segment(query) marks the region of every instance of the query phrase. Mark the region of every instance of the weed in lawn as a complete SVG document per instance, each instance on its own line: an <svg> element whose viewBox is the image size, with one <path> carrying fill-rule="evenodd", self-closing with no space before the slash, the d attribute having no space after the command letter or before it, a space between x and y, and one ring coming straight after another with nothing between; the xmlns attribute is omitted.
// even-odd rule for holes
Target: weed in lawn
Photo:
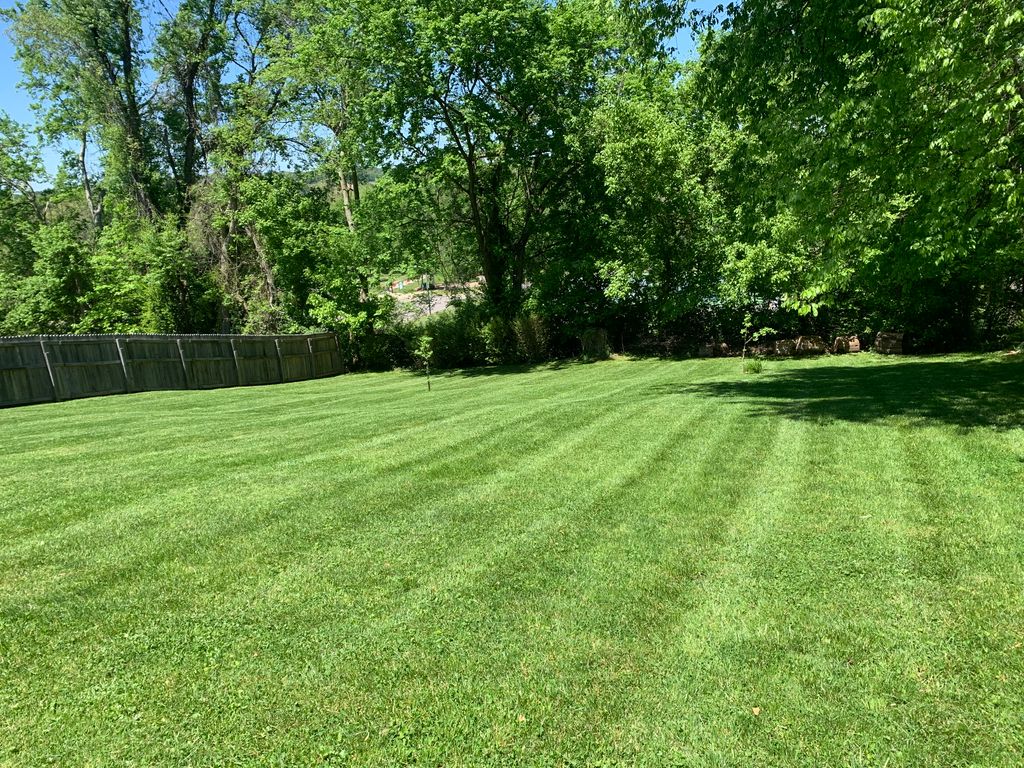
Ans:
<svg viewBox="0 0 1024 768"><path fill-rule="evenodd" d="M755 358L748 358L743 361L742 369L745 374L760 374L763 370L763 364L762 360Z"/></svg>

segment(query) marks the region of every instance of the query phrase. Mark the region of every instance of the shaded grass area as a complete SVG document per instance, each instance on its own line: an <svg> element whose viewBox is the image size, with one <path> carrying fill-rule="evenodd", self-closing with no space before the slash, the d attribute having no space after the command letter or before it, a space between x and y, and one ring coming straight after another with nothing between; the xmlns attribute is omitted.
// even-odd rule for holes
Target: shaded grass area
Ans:
<svg viewBox="0 0 1024 768"><path fill-rule="evenodd" d="M925 424L940 423L966 427L1018 428L1024 425L1024 398L1022 394L1024 363L1012 358L964 355L956 357L876 360L874 365L823 365L814 367L784 368L774 376L737 378L693 383L655 385L654 392L717 396L743 404L756 413L781 415L792 418L819 420L878 421L900 416Z"/></svg>
<svg viewBox="0 0 1024 768"><path fill-rule="evenodd" d="M756 376L743 375L737 360L623 361L436 377L429 395L422 378L401 373L364 375L264 388L132 395L0 411L0 764L446 765L1010 765L1024 762L1024 364L997 356L887 359L864 355L814 361L772 361Z"/></svg>

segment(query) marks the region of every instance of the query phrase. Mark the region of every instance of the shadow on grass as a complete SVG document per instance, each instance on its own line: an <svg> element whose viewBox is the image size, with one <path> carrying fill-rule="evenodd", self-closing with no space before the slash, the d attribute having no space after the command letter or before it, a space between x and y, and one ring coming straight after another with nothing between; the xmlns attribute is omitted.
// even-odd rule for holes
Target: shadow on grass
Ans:
<svg viewBox="0 0 1024 768"><path fill-rule="evenodd" d="M748 407L752 415L778 415L797 420L873 422L898 416L917 421L948 424L964 428L977 427L1008 429L1024 426L1024 359L984 357L959 360L911 360L865 365L821 365L767 373L738 380L725 380L655 387L651 392L662 395L681 394L725 398Z"/></svg>
<svg viewBox="0 0 1024 768"><path fill-rule="evenodd" d="M442 375L457 376L471 378L501 375L508 375L560 370L590 365L597 361L588 361L580 359L567 359L552 362L481 366L470 368L445 370Z"/></svg>

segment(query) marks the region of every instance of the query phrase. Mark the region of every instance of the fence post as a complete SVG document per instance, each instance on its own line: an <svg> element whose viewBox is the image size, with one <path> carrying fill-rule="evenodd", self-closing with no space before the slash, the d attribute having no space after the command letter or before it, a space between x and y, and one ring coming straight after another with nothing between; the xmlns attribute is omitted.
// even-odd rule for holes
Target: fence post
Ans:
<svg viewBox="0 0 1024 768"><path fill-rule="evenodd" d="M236 373L236 385L241 386L243 384L236 343L236 340L233 336L230 340L230 344L234 361Z"/></svg>
<svg viewBox="0 0 1024 768"><path fill-rule="evenodd" d="M311 369L311 377L316 379L317 375L316 359L311 336L306 337L308 352L309 350Z"/></svg>
<svg viewBox="0 0 1024 768"><path fill-rule="evenodd" d="M61 392L58 381L46 342L46 340L40 335L39 341L47 371L50 378L54 396L54 401L61 401Z"/></svg>
<svg viewBox="0 0 1024 768"><path fill-rule="evenodd" d="M132 392L136 391L133 374L130 366L125 344L123 337L117 336L115 342L120 360L125 381L125 387L127 392Z"/></svg>
<svg viewBox="0 0 1024 768"><path fill-rule="evenodd" d="M274 341L278 363L279 375L279 380L281 383L285 383L283 360L278 337L274 337Z"/></svg>
<svg viewBox="0 0 1024 768"><path fill-rule="evenodd" d="M191 377L184 350L183 339L179 337L176 340L176 346L177 346L183 370L185 383L187 388L191 389L195 388Z"/></svg>

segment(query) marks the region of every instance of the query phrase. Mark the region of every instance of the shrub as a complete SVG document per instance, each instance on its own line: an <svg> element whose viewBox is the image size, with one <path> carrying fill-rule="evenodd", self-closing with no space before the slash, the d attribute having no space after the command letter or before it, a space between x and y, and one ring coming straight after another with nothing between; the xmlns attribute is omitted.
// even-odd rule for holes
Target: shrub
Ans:
<svg viewBox="0 0 1024 768"><path fill-rule="evenodd" d="M272 305L265 299L261 298L251 301L248 306L246 318L240 333L260 335L301 332L290 318L282 305Z"/></svg>
<svg viewBox="0 0 1024 768"><path fill-rule="evenodd" d="M499 317L487 317L486 308L478 302L465 301L437 314L412 320L392 316L386 324L369 333L364 324L339 334L345 355L354 369L382 370L397 367L410 367L416 364L418 343L423 336L431 337L431 367L436 370L521 362L540 362L550 359L550 337L544 320L534 313L524 312L511 322Z"/></svg>
<svg viewBox="0 0 1024 768"><path fill-rule="evenodd" d="M487 363L487 349L483 333L483 322L479 306L472 303L465 303L435 315L416 321L417 334L426 334L432 338L432 363L436 369L471 367Z"/></svg>
<svg viewBox="0 0 1024 768"><path fill-rule="evenodd" d="M742 368L744 373L751 374L758 374L762 372L763 368L763 364L762 360L754 358L748 358L744 360Z"/></svg>
<svg viewBox="0 0 1024 768"><path fill-rule="evenodd" d="M517 362L517 345L515 331L512 323L499 316L494 316L483 327L483 336L486 347L486 355L488 363L505 364Z"/></svg>
<svg viewBox="0 0 1024 768"><path fill-rule="evenodd" d="M549 358L549 346L547 329L542 318L532 313L522 313L516 319L513 325L515 337L517 355L520 360L533 363L545 361Z"/></svg>
<svg viewBox="0 0 1024 768"><path fill-rule="evenodd" d="M592 328L584 331L580 338L582 349L582 357L587 360L604 360L610 357L610 348L607 331L602 328Z"/></svg>
<svg viewBox="0 0 1024 768"><path fill-rule="evenodd" d="M413 360L412 351L414 347L416 335L415 330L407 324L396 324L390 328L376 331L352 338L347 344L342 344L343 351L348 353L351 367L358 370L384 371L399 367L411 367Z"/></svg>

